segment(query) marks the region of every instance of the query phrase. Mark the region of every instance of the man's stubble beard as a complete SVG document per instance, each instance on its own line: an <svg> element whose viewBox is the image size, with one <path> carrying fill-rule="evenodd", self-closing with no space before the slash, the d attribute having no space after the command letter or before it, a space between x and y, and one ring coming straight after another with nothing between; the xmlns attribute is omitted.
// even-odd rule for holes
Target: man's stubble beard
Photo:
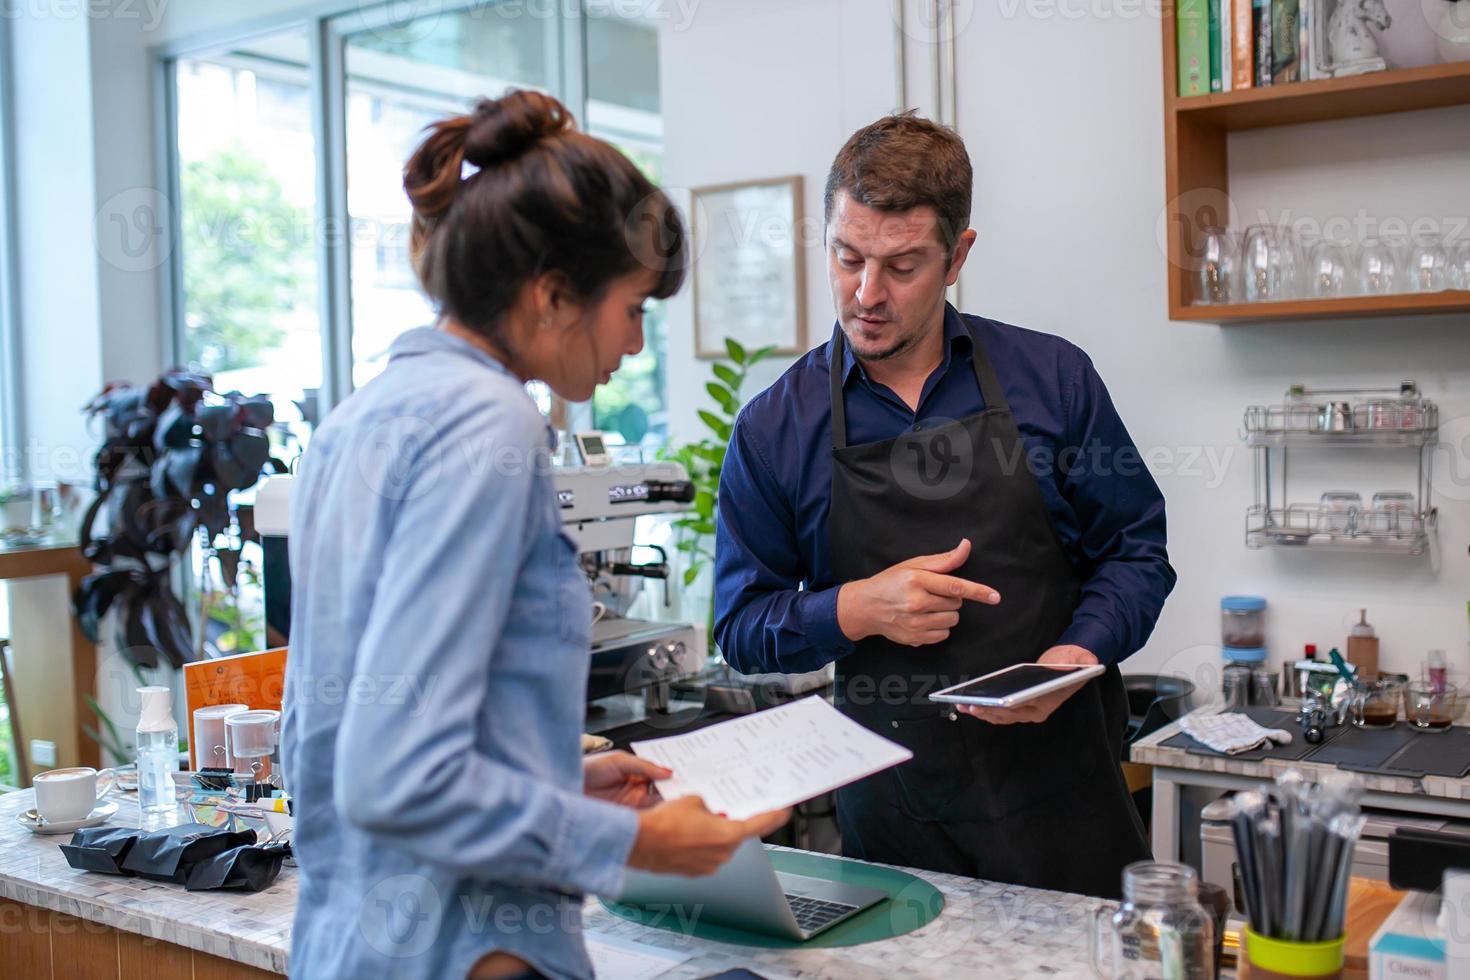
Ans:
<svg viewBox="0 0 1470 980"><path fill-rule="evenodd" d="M898 356L913 348L919 342L921 330L914 330L900 337L888 348L874 353L860 352L854 343L850 332L845 331L847 342L855 357L860 361L866 363L872 363L884 361Z"/></svg>

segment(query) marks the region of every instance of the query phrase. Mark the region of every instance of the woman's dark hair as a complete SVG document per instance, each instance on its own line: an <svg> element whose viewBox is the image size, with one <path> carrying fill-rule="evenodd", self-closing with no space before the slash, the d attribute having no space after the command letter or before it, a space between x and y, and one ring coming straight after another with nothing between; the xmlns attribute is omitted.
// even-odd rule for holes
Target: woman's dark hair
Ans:
<svg viewBox="0 0 1470 980"><path fill-rule="evenodd" d="M553 272L571 300L582 303L595 302L615 279L642 268L656 274L651 296L667 298L681 287L688 264L685 225L670 201L629 159L608 143L577 131L571 113L555 98L534 91L512 90L499 99L481 99L471 114L437 121L404 167L404 186L413 207L410 253L419 280L442 314L500 344L501 320L527 282ZM466 176L465 163L476 169Z"/></svg>

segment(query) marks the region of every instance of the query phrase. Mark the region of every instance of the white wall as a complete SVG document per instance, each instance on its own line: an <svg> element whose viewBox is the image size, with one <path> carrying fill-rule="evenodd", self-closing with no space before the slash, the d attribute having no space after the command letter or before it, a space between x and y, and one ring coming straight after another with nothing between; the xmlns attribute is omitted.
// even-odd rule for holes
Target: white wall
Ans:
<svg viewBox="0 0 1470 980"><path fill-rule="evenodd" d="M1424 560L1246 550L1242 545L1244 508L1251 498L1251 460L1238 441L1241 411L1248 404L1279 400L1290 383L1365 385L1414 377L1442 409L1447 437L1462 439L1470 429L1470 317L1226 327L1167 321L1163 261L1154 230L1164 197L1159 25L1151 19L1004 16L1009 5L976 5L974 23L960 36L961 129L978 164L975 221L982 234L965 277L971 308L1066 336L1090 351L1140 446L1234 454L1222 485L1185 473L1160 475L1171 518L1171 553L1181 578L1152 641L1131 667L1185 669L1215 655L1218 596L1234 592L1260 593L1271 600L1270 643L1278 659L1310 642L1340 646L1357 607L1367 605L1383 639L1383 667L1416 672L1427 648L1448 648L1459 673L1470 672L1465 602L1470 596L1470 469L1462 446L1457 471L1439 467L1442 567L1436 575ZM1470 211L1470 110L1464 108L1402 117L1242 134L1231 143L1232 193L1243 217L1290 208L1322 218L1365 210L1377 218L1463 215ZM1413 466L1400 454L1395 471L1374 455L1334 454L1334 475L1317 478L1364 492L1413 486ZM1305 481L1293 496L1310 500L1326 486Z"/></svg>
<svg viewBox="0 0 1470 980"><path fill-rule="evenodd" d="M1422 559L1252 551L1244 548L1244 512L1252 496L1251 459L1238 437L1245 406L1280 399L1290 382L1357 385L1413 378L1442 406L1447 440L1470 437L1470 324L1465 317L1223 327L1167 321L1164 260L1154 229L1164 203L1160 26L1139 3L1016 3L962 4L958 43L959 124L977 171L973 221L980 237L961 281L966 310L1066 336L1090 352L1140 447L1159 447L1173 463L1158 475L1170 507L1171 555L1181 577L1152 640L1128 668L1187 672L1212 688L1219 657L1218 599L1226 593L1258 592L1271 600L1269 641L1278 661L1309 643L1341 645L1358 606L1366 605L1383 638L1383 667L1415 672L1427 648L1446 647L1459 673L1470 674L1465 602L1470 596L1470 443L1462 443L1456 470L1439 460L1441 569ZM690 30L663 35L661 53L669 181L680 186L798 172L807 176L808 214L820 216L820 187L833 154L853 129L886 111L892 98L891 29L885 4L704 1ZM1364 122L1243 134L1232 142L1235 199L1242 213L1353 214L1361 207L1378 219L1470 212L1470 113L1458 109ZM1413 487L1412 463L1367 452L1315 461L1337 467L1293 480L1293 496L1310 500L1330 485L1363 491ZM679 435L697 435L692 410L701 403L705 366L689 360L687 297L674 311L673 423ZM833 317L819 248L807 256L810 343L825 340ZM1309 470L1298 455L1292 473Z"/></svg>
<svg viewBox="0 0 1470 980"><path fill-rule="evenodd" d="M660 39L660 71L665 140L664 179L683 205L689 188L767 177L803 176L805 228L820 230L824 181L833 154L855 129L893 108L895 100L891 24L886 0L704 0L683 30L664 23ZM692 294L688 287L670 301L670 426L677 439L706 436L694 412L709 403L704 387L710 376L708 362L693 359ZM816 247L805 248L808 346L829 338L834 321L823 253ZM745 393L754 394L775 379L790 361L774 360L755 369Z"/></svg>

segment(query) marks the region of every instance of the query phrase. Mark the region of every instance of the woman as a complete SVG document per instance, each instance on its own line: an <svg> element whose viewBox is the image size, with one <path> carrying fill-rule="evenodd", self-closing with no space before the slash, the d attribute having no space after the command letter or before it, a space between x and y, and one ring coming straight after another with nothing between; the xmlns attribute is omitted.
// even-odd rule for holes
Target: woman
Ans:
<svg viewBox="0 0 1470 980"><path fill-rule="evenodd" d="M681 286L686 252L684 226L664 195L610 145L577 132L564 106L542 93L515 91L434 125L405 168L405 187L413 206L410 250L419 279L440 313L435 327L408 331L394 343L386 370L335 410L315 435L293 495L291 557L294 591L283 747L296 800L295 848L302 875L290 962L293 977L591 977L580 933L582 893L616 893L625 867L693 875L713 873L743 839L775 830L785 812L734 822L709 813L697 798L658 803L650 782L669 773L626 754L580 759L591 611L587 582L559 522L550 473L551 432L522 386L536 378L570 401L585 401L642 343L643 304Z"/></svg>

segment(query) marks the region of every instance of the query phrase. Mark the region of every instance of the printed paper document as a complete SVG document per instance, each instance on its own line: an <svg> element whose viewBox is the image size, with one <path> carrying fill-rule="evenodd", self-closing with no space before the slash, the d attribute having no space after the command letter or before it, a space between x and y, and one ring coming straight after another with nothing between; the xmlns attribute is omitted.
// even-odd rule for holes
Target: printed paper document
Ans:
<svg viewBox="0 0 1470 980"><path fill-rule="evenodd" d="M710 810L740 820L768 810L789 807L910 759L912 753L850 720L818 695L684 734L631 743L636 754L673 770L674 776L657 784L665 800L699 794Z"/></svg>

